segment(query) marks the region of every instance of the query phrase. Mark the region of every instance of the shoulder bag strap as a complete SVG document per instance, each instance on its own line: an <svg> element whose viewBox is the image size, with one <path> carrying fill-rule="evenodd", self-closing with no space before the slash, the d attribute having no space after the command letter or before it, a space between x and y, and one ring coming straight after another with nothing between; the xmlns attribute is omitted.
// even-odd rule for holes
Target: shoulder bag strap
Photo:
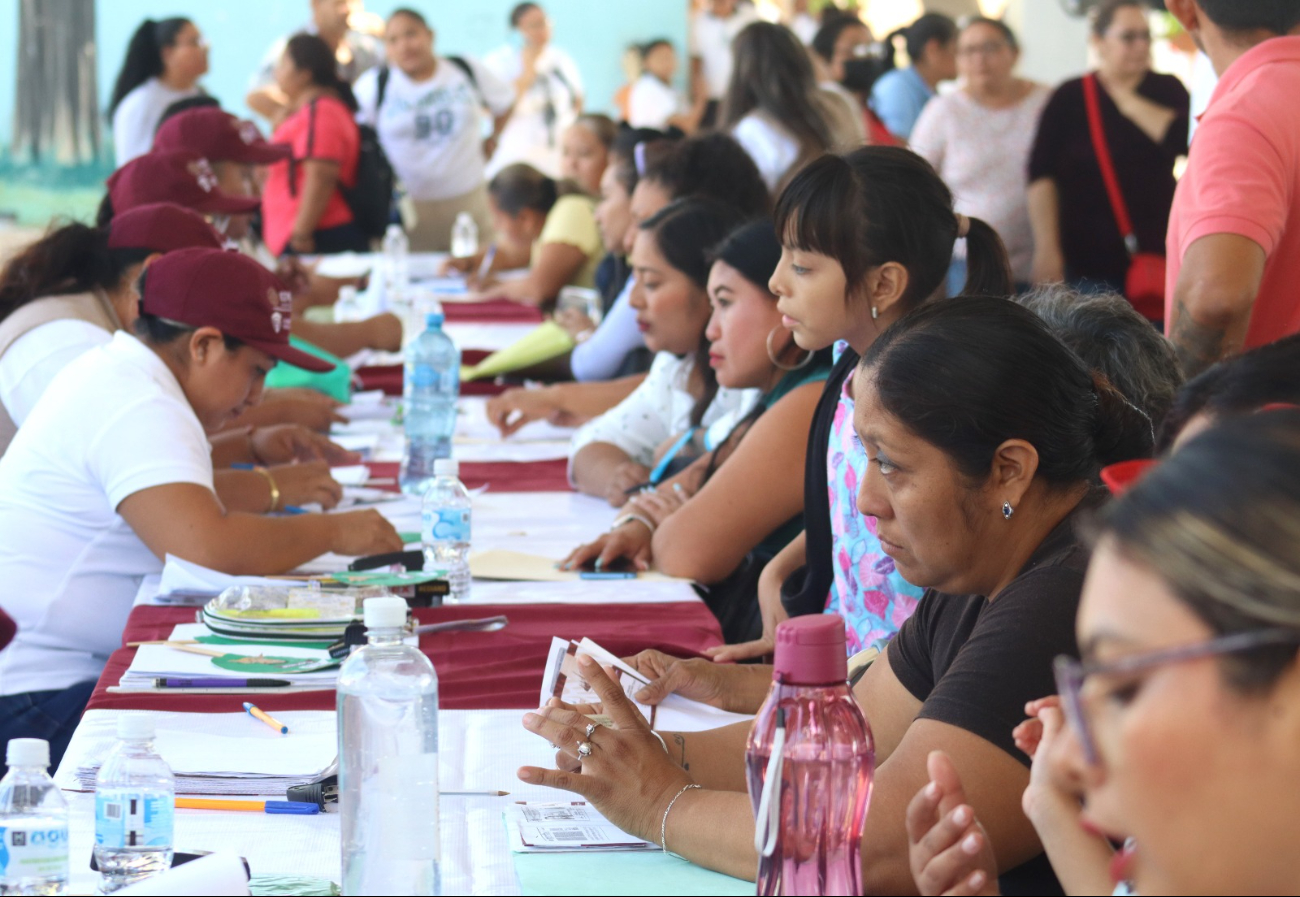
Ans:
<svg viewBox="0 0 1300 897"><path fill-rule="evenodd" d="M1136 255L1139 250L1131 219L1121 190L1104 130L1100 101L1098 79L1094 72L1084 77L1083 86L1092 142L1118 228L1130 255Z"/></svg>

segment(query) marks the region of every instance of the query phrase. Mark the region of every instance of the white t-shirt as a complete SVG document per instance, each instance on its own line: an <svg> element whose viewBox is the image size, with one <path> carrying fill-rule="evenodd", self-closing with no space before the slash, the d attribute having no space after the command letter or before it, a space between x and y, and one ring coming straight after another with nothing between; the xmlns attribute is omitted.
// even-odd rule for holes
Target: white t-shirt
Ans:
<svg viewBox="0 0 1300 897"><path fill-rule="evenodd" d="M739 121L732 130L732 135L752 158L769 190L774 192L784 176L800 155L799 143L783 128L758 112L751 112Z"/></svg>
<svg viewBox="0 0 1300 897"><path fill-rule="evenodd" d="M805 46L811 46L820 26L818 19L806 12L794 14L788 26Z"/></svg>
<svg viewBox="0 0 1300 897"><path fill-rule="evenodd" d="M577 65L567 53L551 43L542 50L535 67L536 76L530 88L517 98L512 114L498 140L498 147L487 167L487 176L491 177L507 165L522 162L530 164L549 177L558 178L560 171L561 135L576 119L585 91ZM500 80L512 86L521 75L523 65L521 51L513 46L504 46L487 55L482 62Z"/></svg>
<svg viewBox="0 0 1300 897"><path fill-rule="evenodd" d="M630 277L591 337L575 346L570 356L570 368L575 380L582 382L609 380L614 377L630 353L645 346L644 338L636 323L637 312L630 304L630 295L636 279L634 275Z"/></svg>
<svg viewBox="0 0 1300 897"><path fill-rule="evenodd" d="M91 350L67 366L54 380L0 462L0 602L19 627L14 641L0 653L0 695L63 689L98 677L108 655L120 646L122 631L142 576L162 571L162 564L115 510L129 495L163 484L190 483L213 489L213 470L207 437L173 374L151 349L122 331L104 346Z"/></svg>
<svg viewBox="0 0 1300 897"><path fill-rule="evenodd" d="M628 124L634 128L651 128L666 131L670 118L682 112L684 103L681 95L670 85L666 84L653 74L645 72L635 81L629 95L629 103Z"/></svg>
<svg viewBox="0 0 1300 897"><path fill-rule="evenodd" d="M120 167L138 157L149 153L153 146L154 136L163 114L172 103L201 94L202 90L196 86L188 90L179 91L166 87L158 78L154 77L137 86L124 97L112 116L112 126L116 166Z"/></svg>
<svg viewBox="0 0 1300 897"><path fill-rule="evenodd" d="M0 400L16 426L22 426L56 375L70 363L91 349L110 342L113 333L89 322L75 319L63 319L49 322L33 329L17 339L0 358Z"/></svg>
<svg viewBox="0 0 1300 897"><path fill-rule="evenodd" d="M743 28L760 19L751 4L738 4L733 15L724 19L715 16L707 10L697 12L692 19L689 36L690 57L701 59L702 75L708 90L708 99L719 100L726 94L733 66L732 41Z"/></svg>
<svg viewBox="0 0 1300 897"><path fill-rule="evenodd" d="M464 60L475 74L477 87L456 63L440 57L432 78L417 83L395 66L390 68L382 106L376 112L380 68L369 70L359 78L354 88L359 103L358 122L376 127L384 150L412 200L435 201L461 196L477 188L484 180L482 107L486 105L496 117L509 111L514 99L514 90L473 59Z"/></svg>
<svg viewBox="0 0 1300 897"><path fill-rule="evenodd" d="M694 362L691 356L680 358L670 353L660 352L656 356L646 379L619 405L580 428L571 442L570 459L585 445L598 442L612 444L623 450L632 460L646 466L651 466L656 449L670 438L685 432L690 426L690 415L696 401L686 389ZM701 420L702 425L707 428L706 445L718 445L761 398L761 391L756 389L738 390L720 387Z"/></svg>

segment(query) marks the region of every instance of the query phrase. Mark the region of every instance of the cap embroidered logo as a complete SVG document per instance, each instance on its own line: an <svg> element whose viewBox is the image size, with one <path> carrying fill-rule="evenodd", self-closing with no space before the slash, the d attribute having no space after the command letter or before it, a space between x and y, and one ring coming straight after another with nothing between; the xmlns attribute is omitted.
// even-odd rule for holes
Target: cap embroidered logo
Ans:
<svg viewBox="0 0 1300 897"><path fill-rule="evenodd" d="M219 186L219 182L208 161L204 158L198 158L191 162L187 167L189 171L195 178L197 183L205 192L210 193Z"/></svg>
<svg viewBox="0 0 1300 897"><path fill-rule="evenodd" d="M250 121L242 120L232 119L232 123L236 126L240 139L247 145L251 145L261 137L255 124Z"/></svg>
<svg viewBox="0 0 1300 897"><path fill-rule="evenodd" d="M267 290L268 301L272 308L271 321L274 332L279 333L283 330L287 333L291 328L292 309L292 301L291 294L286 291L276 291L272 289Z"/></svg>

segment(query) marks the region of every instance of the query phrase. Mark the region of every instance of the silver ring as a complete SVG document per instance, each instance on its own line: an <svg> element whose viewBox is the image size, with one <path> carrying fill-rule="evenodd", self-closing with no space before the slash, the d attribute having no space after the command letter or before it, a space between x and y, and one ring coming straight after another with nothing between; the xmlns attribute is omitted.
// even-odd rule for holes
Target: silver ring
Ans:
<svg viewBox="0 0 1300 897"><path fill-rule="evenodd" d="M593 746L590 742L585 741L577 744L577 753L580 758L585 758L591 755Z"/></svg>
<svg viewBox="0 0 1300 897"><path fill-rule="evenodd" d="M596 723L589 723L586 728L585 732L585 736L590 739L594 733L599 727Z"/></svg>

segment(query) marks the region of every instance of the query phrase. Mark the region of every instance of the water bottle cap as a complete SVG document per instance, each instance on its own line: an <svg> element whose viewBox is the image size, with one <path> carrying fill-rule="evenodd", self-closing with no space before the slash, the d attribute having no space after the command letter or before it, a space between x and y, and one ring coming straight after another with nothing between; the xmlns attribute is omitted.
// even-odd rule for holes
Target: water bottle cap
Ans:
<svg viewBox="0 0 1300 897"><path fill-rule="evenodd" d="M844 622L840 616L833 614L815 614L787 620L777 625L774 665L776 677L785 683L797 685L823 685L846 682L847 678L847 660Z"/></svg>
<svg viewBox="0 0 1300 897"><path fill-rule="evenodd" d="M117 737L122 740L136 741L153 739L155 735L155 722L153 717L143 713L125 713L118 716L117 721Z"/></svg>
<svg viewBox="0 0 1300 897"><path fill-rule="evenodd" d="M434 470L435 476L440 477L446 476L455 477L459 477L459 464L458 460L449 458L435 459Z"/></svg>
<svg viewBox="0 0 1300 897"><path fill-rule="evenodd" d="M386 227L385 236L403 235L404 233L402 226L397 223L391 223Z"/></svg>
<svg viewBox="0 0 1300 897"><path fill-rule="evenodd" d="M363 612L365 629L396 629L404 627L407 619L408 607L406 600L396 596L381 596L365 599Z"/></svg>
<svg viewBox="0 0 1300 897"><path fill-rule="evenodd" d="M48 768L50 761L49 742L43 739L31 738L16 738L8 741L6 753L6 764L11 767L39 767L43 769Z"/></svg>
<svg viewBox="0 0 1300 897"><path fill-rule="evenodd" d="M441 328L445 320L445 314L441 311L433 311L426 314L426 326L429 328Z"/></svg>

